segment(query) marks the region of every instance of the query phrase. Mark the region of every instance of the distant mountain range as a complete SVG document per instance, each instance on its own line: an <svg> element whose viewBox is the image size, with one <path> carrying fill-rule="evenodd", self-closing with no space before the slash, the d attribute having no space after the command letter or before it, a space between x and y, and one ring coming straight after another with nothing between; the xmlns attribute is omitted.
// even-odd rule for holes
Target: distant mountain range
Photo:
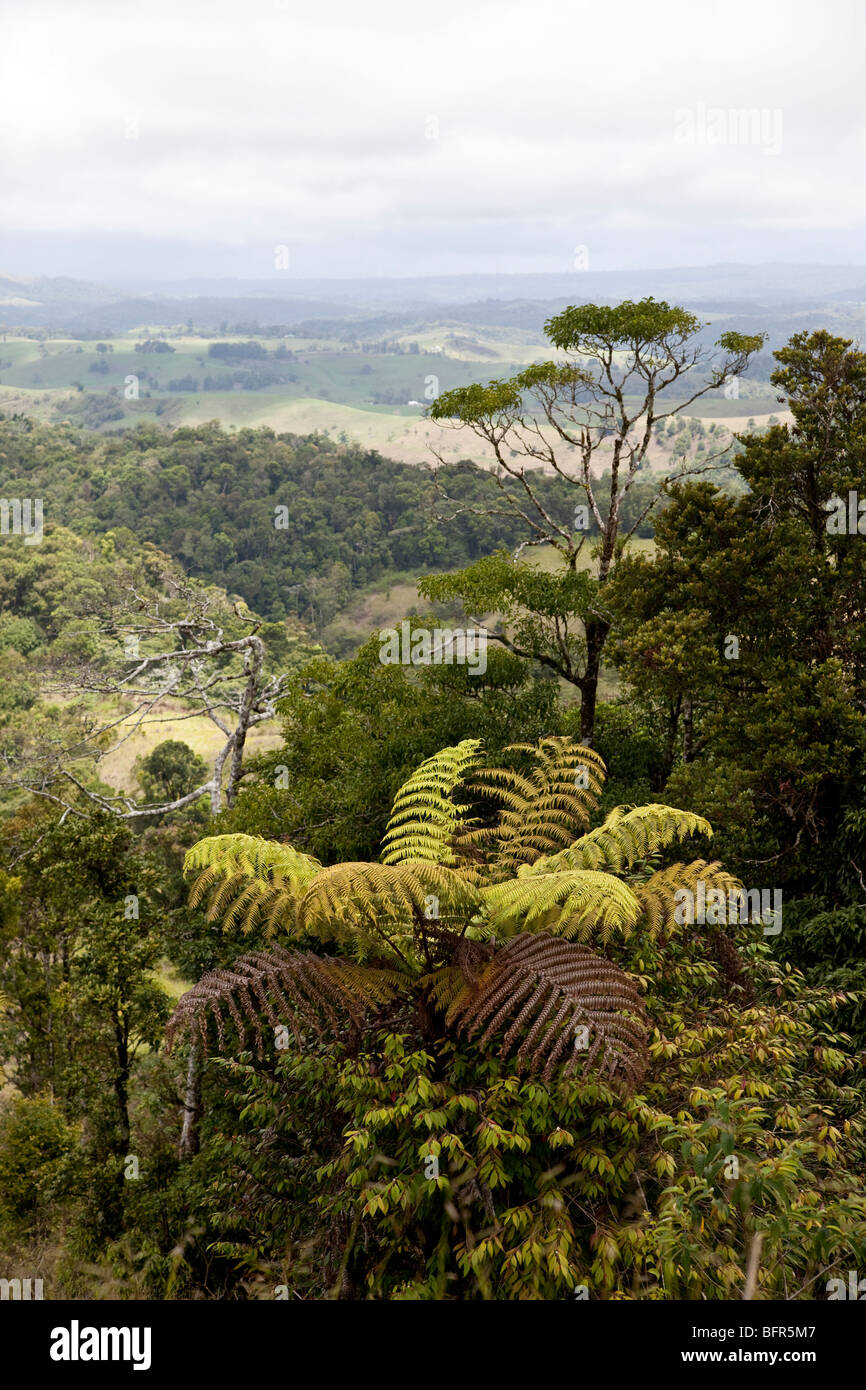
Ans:
<svg viewBox="0 0 866 1390"><path fill-rule="evenodd" d="M465 275L394 278L293 280L284 276L263 280L215 279L195 278L173 281L123 281L117 287L134 296L169 298L226 298L313 299L363 308L418 308L434 303L463 303L486 300L556 300L564 298L605 299L633 298L653 294L656 298L702 300L760 300L772 305L782 300L863 300L866 296L866 265L844 266L771 264L754 266L730 263L704 267L599 272L577 271L570 273Z"/></svg>
<svg viewBox="0 0 866 1390"><path fill-rule="evenodd" d="M110 286L68 278L0 276L0 324L39 326L67 332L120 331L150 324L178 324L192 320L197 328L218 328L220 323L244 321L290 325L329 320L342 323L365 320L396 323L405 317L470 319L527 327L540 326L545 317L566 303L637 298L650 294L708 313L783 316L826 306L866 305L866 265L835 266L771 264L763 265L718 264L713 266L631 271L442 276L385 279L299 280L280 275L267 280L197 279L121 282Z"/></svg>

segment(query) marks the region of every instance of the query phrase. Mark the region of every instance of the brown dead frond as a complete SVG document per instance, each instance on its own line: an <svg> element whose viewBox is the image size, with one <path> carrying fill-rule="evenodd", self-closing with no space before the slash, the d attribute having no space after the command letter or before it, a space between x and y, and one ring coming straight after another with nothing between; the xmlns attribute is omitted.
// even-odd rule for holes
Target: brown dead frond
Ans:
<svg viewBox="0 0 866 1390"><path fill-rule="evenodd" d="M227 1017L232 1022L242 1045L252 1030L259 1058L263 1055L262 1017L266 1018L275 1029L285 1024L300 1045L302 1029L322 1034L326 1025L335 1030L347 1020L359 1027L366 1010L377 1009L390 1002L406 983L396 971L358 965L339 958L323 958L311 952L291 951L278 947L270 950L253 952L238 959L232 969L220 969L209 972L179 1000L165 1032L169 1051L180 1036L197 1032L207 1050L207 1019L212 1016L216 1026L220 1050L224 1048Z"/></svg>
<svg viewBox="0 0 866 1390"><path fill-rule="evenodd" d="M646 1067L645 1009L636 987L619 967L585 947L540 933L517 936L498 951L475 987L467 986L448 1011L447 1023L456 1023L470 1036L481 1034L477 1041L481 1048L507 1023L499 1054L505 1056L517 1046L516 1059L549 1080L560 1063L562 1074L570 1075L579 1067L622 1077L631 1088L638 1084Z"/></svg>

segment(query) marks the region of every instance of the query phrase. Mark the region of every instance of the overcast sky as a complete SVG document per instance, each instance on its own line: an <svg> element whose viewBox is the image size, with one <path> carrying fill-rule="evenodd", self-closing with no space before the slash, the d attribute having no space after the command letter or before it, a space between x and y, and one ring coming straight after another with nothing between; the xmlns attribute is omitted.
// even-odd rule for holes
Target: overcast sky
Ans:
<svg viewBox="0 0 866 1390"><path fill-rule="evenodd" d="M865 0L664 0L655 6L644 0L318 0L140 0L0 0L0 273L72 275L102 280L219 275L299 277L565 270L695 265L724 261L863 262L866 258L866 116L864 110ZM735 114L749 109L762 113L752 125Z"/></svg>

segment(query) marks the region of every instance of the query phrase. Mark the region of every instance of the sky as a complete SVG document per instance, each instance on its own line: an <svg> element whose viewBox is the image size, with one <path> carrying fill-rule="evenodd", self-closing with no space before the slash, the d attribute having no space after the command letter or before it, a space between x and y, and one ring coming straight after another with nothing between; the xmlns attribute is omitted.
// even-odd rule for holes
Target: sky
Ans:
<svg viewBox="0 0 866 1390"><path fill-rule="evenodd" d="M399 0L319 0L153 0L129 6L113 0L0 0L0 275L67 275L106 282L208 276L291 279L629 269L741 262L862 263L866 258L866 113L863 102L866 7L862 0L665 0L654 6L643 0Z"/></svg>

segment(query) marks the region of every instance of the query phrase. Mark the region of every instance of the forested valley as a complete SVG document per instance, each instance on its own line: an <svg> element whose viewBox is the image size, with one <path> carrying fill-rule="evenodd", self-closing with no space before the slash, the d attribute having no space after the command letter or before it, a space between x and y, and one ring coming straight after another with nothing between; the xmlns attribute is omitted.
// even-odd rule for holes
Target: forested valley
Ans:
<svg viewBox="0 0 866 1390"><path fill-rule="evenodd" d="M681 427L681 396L666 406L699 324L685 310L652 301L566 309L547 333L566 358L440 393L428 414L462 432L463 460L420 468L329 437L206 424L96 432L13 413L0 420L3 526L0 547L0 1274L42 1281L49 1297L82 1299L631 1300L817 1299L866 1264L866 353L827 330L796 333L772 360L778 416L715 449L711 435L651 468L648 448ZM695 391L719 390L764 348L760 336L727 333ZM482 661L451 659L455 630L482 633ZM385 658L383 628L405 639L400 659ZM478 439L494 451L493 465L473 463Z"/></svg>

